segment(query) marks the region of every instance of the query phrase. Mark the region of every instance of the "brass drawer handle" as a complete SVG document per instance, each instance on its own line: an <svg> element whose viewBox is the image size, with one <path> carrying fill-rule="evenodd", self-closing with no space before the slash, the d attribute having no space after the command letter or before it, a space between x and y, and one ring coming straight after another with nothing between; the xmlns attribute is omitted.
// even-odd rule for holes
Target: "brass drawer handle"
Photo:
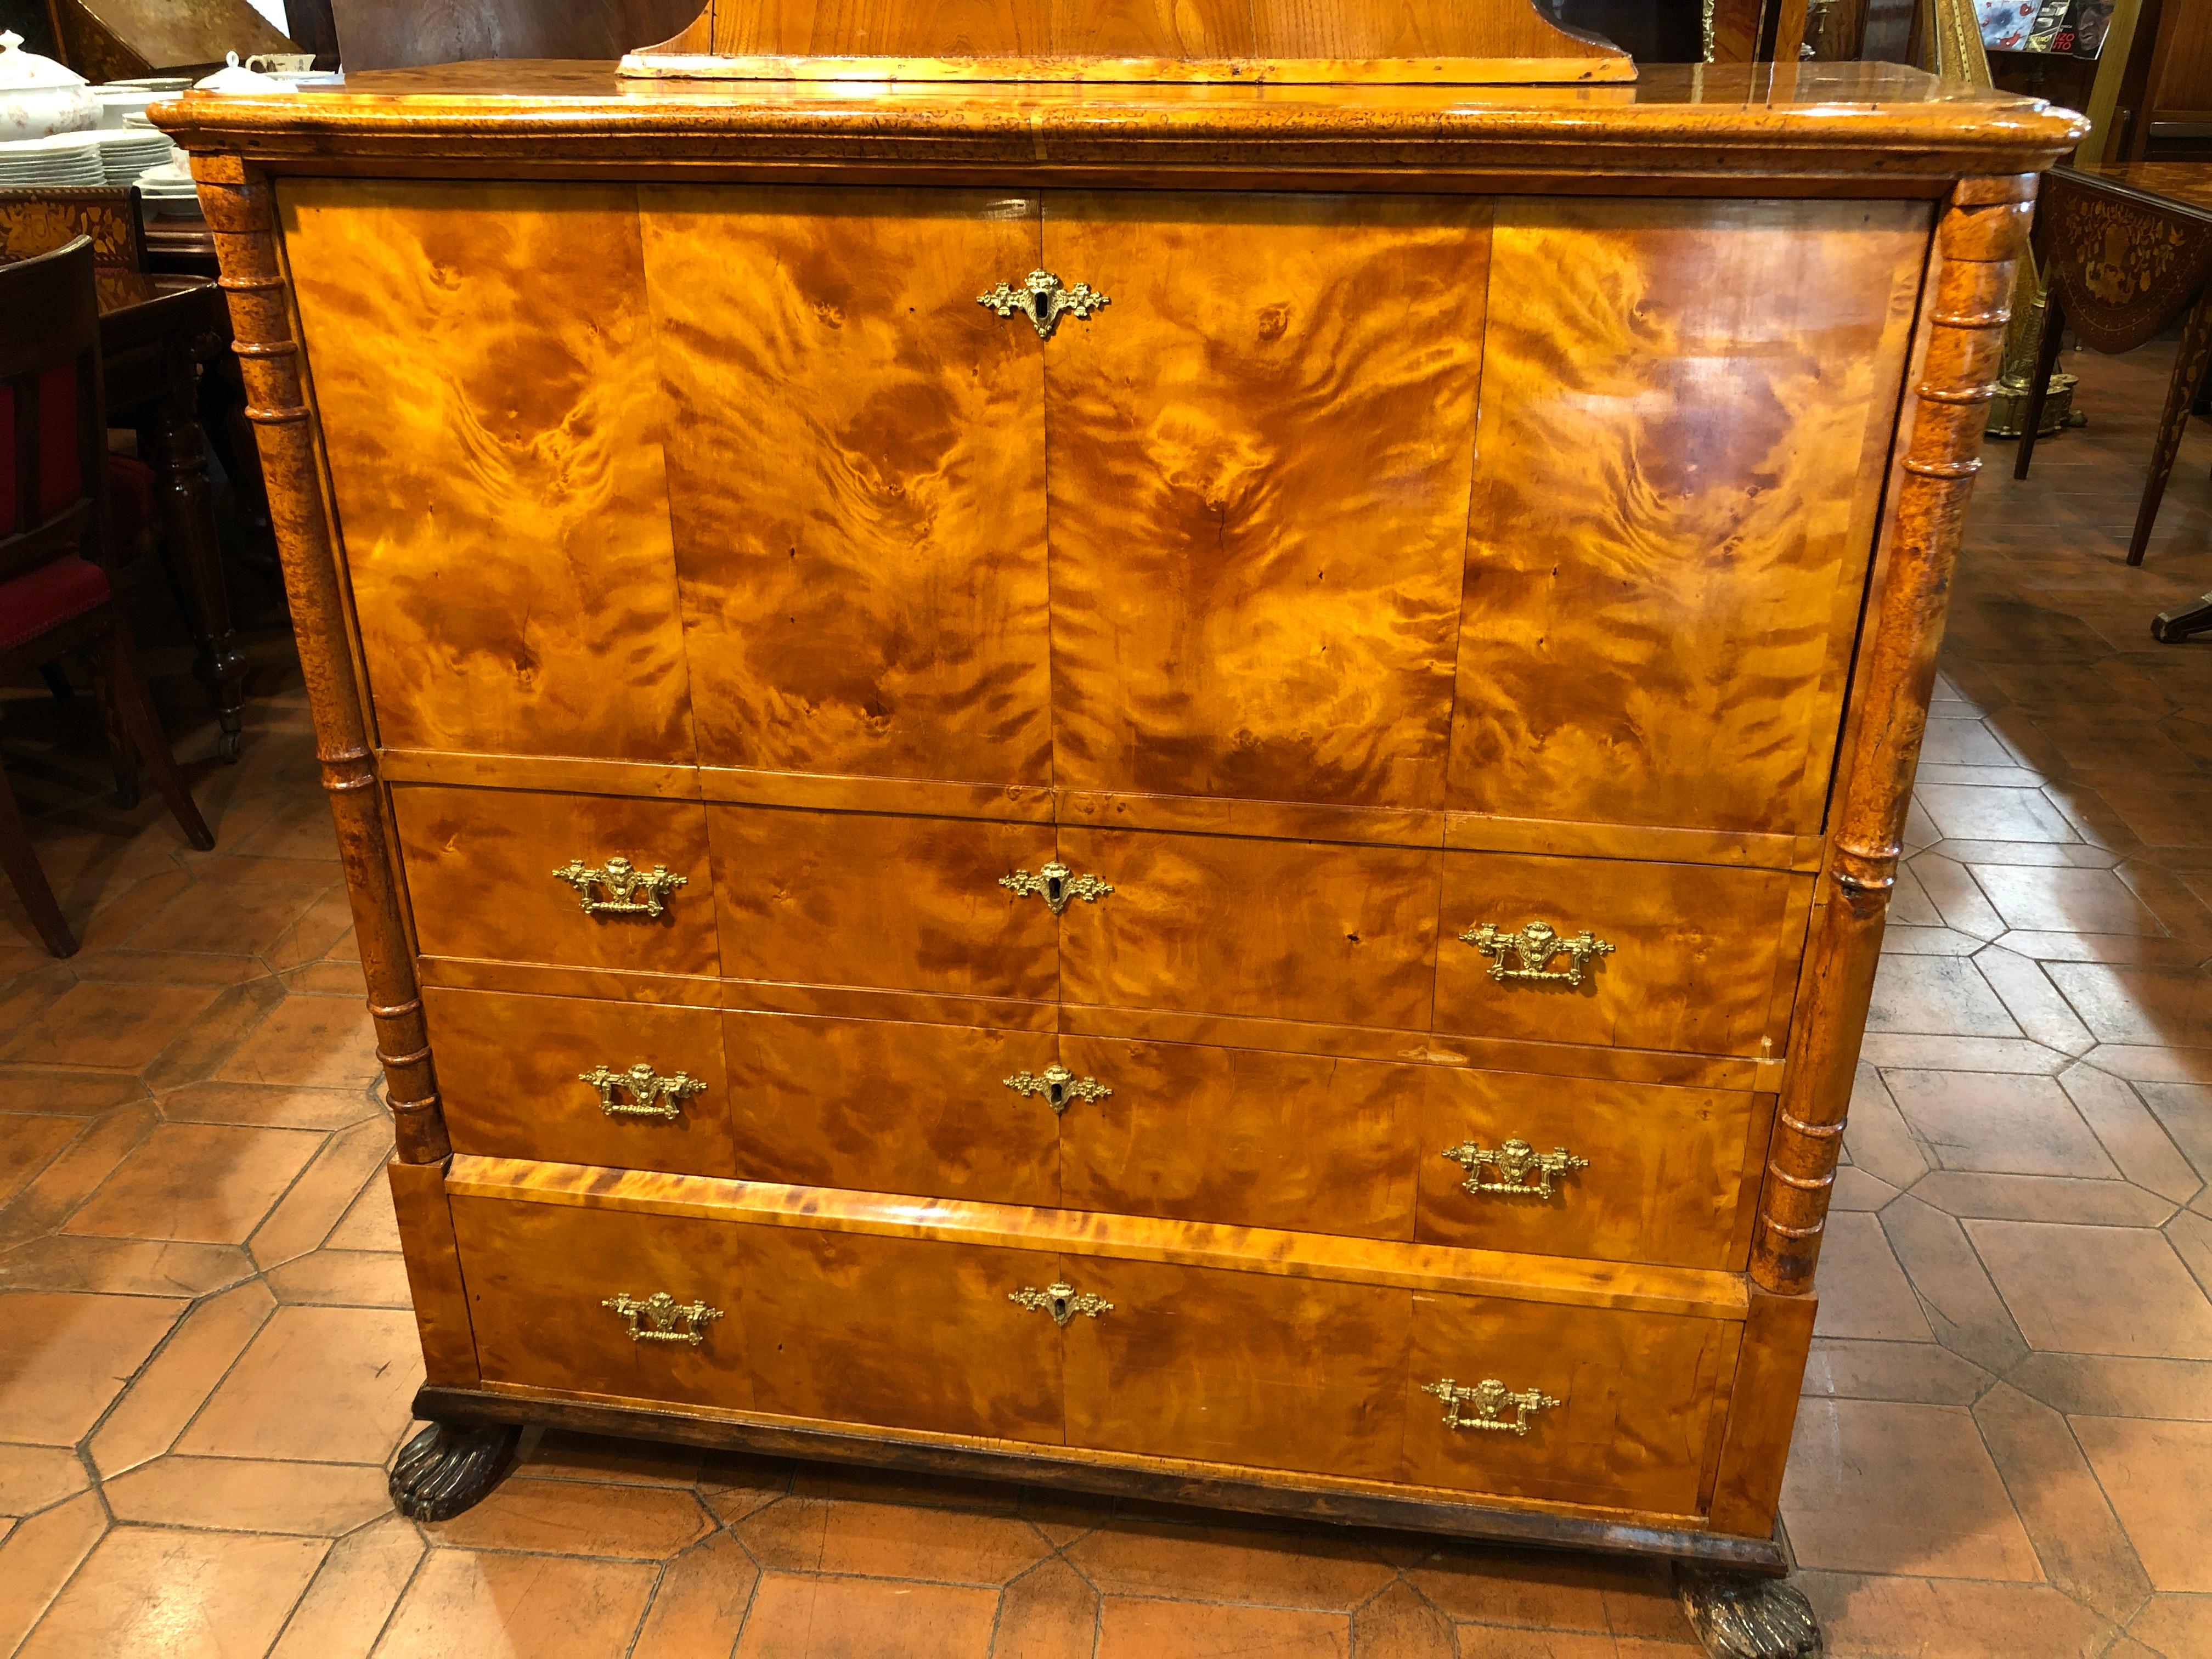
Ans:
<svg viewBox="0 0 2212 1659"><path fill-rule="evenodd" d="M1514 1137L1492 1152L1473 1139L1443 1152L1442 1157L1458 1164L1468 1173L1462 1189L1470 1194L1491 1194L1549 1199L1553 1194L1553 1178L1569 1171L1589 1167L1589 1161L1560 1146L1547 1153L1537 1153L1528 1142ZM1496 1170L1501 1180L1483 1181L1480 1172L1486 1166Z"/></svg>
<svg viewBox="0 0 2212 1659"><path fill-rule="evenodd" d="M666 1077L659 1076L649 1064L642 1060L621 1072L601 1065L579 1075L579 1080L597 1090L603 1112L609 1115L674 1119L680 1115L682 1100L704 1091L706 1084L682 1071ZM617 1090L627 1093L628 1100L617 1099Z"/></svg>
<svg viewBox="0 0 2212 1659"><path fill-rule="evenodd" d="M679 1305L669 1293L660 1291L641 1301L622 1293L605 1299L601 1304L626 1319L633 1341L679 1342L698 1346L704 1341L704 1325L723 1316L722 1311L698 1301Z"/></svg>
<svg viewBox="0 0 2212 1659"><path fill-rule="evenodd" d="M1072 1101L1091 1102L1111 1097L1113 1091L1090 1076L1079 1078L1058 1063L1048 1066L1042 1074L1033 1074L1025 1069L1003 1080L1004 1085L1027 1097L1042 1095L1056 1115L1063 1114Z"/></svg>
<svg viewBox="0 0 2212 1659"><path fill-rule="evenodd" d="M1458 935L1460 939L1474 946L1482 955L1496 958L1488 973L1495 981L1556 981L1578 988L1583 983L1585 968L1592 958L1613 953L1616 947L1584 930L1572 939L1561 936L1549 923L1537 919L1516 932L1503 931L1487 921ZM1570 967L1564 972L1547 971L1552 958L1564 952L1570 959ZM1520 964L1511 969L1505 965L1510 957Z"/></svg>
<svg viewBox="0 0 2212 1659"><path fill-rule="evenodd" d="M1040 339L1049 339L1063 314L1084 319L1109 302L1109 296L1079 282L1071 289L1064 287L1056 274L1036 269L1017 288L1003 282L988 292L978 296L978 302L1003 319L1018 313L1029 319Z"/></svg>
<svg viewBox="0 0 2212 1659"><path fill-rule="evenodd" d="M1053 915L1060 915L1073 898L1093 903L1115 890L1113 885L1090 873L1077 874L1055 860L1043 866L1035 875L1023 868L999 878L998 884L1020 896L1042 896Z"/></svg>
<svg viewBox="0 0 2212 1659"><path fill-rule="evenodd" d="M1047 1310L1057 1327L1065 1328L1077 1314L1095 1319L1113 1310L1114 1304L1092 1293L1078 1291L1066 1281L1057 1281L1042 1290L1027 1286L1009 1293L1009 1300L1026 1309Z"/></svg>
<svg viewBox="0 0 2212 1659"><path fill-rule="evenodd" d="M1451 1429L1502 1431L1525 1437L1529 1430L1531 1414L1564 1403L1534 1389L1510 1391L1499 1379L1486 1378L1475 1385L1459 1385L1449 1378L1425 1386L1423 1389L1445 1401L1444 1422ZM1510 1407L1515 1413L1510 1419L1501 1413Z"/></svg>
<svg viewBox="0 0 2212 1659"><path fill-rule="evenodd" d="M664 913L663 897L688 884L688 878L669 872L664 866L656 864L650 872L639 870L626 856L616 855L599 866L587 866L576 859L552 872L554 878L569 884L578 890L583 911L588 915L641 915L656 919ZM604 888L607 896L599 899L593 895L594 888Z"/></svg>

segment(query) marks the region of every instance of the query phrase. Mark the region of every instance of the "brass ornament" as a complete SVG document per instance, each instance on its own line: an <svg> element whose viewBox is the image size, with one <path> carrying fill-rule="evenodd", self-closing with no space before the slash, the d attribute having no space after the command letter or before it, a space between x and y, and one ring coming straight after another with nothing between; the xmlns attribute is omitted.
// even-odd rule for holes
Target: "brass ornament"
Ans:
<svg viewBox="0 0 2212 1659"><path fill-rule="evenodd" d="M1571 1170L1590 1167L1588 1160L1559 1146L1549 1152L1537 1153L1528 1142L1513 1137L1492 1151L1472 1139L1443 1152L1442 1157L1458 1164L1468 1173L1462 1189L1470 1194L1492 1194L1547 1200L1554 1194L1553 1178ZM1500 1179L1485 1182L1480 1172L1486 1167L1494 1170Z"/></svg>
<svg viewBox="0 0 2212 1659"><path fill-rule="evenodd" d="M1445 1402L1444 1423L1452 1429L1509 1432L1524 1438L1529 1431L1531 1414L1564 1403L1534 1389L1514 1392L1496 1378L1486 1378L1474 1385L1460 1385L1448 1377L1422 1389ZM1509 1419L1502 1413L1510 1407L1515 1414Z"/></svg>
<svg viewBox="0 0 2212 1659"><path fill-rule="evenodd" d="M1063 912L1072 898L1092 903L1115 890L1114 885L1090 874L1077 874L1056 860L1045 864L1035 875L1023 868L999 878L998 884L1020 896L1041 896L1055 916Z"/></svg>
<svg viewBox="0 0 2212 1659"><path fill-rule="evenodd" d="M660 1291L641 1301L622 1293L606 1298L600 1304L626 1319L633 1341L679 1342L698 1346L704 1341L704 1325L724 1316L722 1312L699 1301L679 1305L669 1293Z"/></svg>
<svg viewBox="0 0 2212 1659"><path fill-rule="evenodd" d="M1562 936L1547 922L1536 919L1516 932L1500 930L1492 923L1482 923L1457 936L1483 955L1495 958L1488 975L1497 982L1539 981L1561 982L1578 988L1583 982L1586 966L1595 957L1611 954L1616 947L1584 930L1573 939ZM1564 972L1549 971L1548 963L1561 953L1569 957L1570 967ZM1517 968L1506 966L1509 957L1518 963Z"/></svg>
<svg viewBox="0 0 2212 1659"><path fill-rule="evenodd" d="M1064 287L1056 274L1036 269L1017 288L1002 282L991 291L978 296L978 302L1004 319L1018 313L1030 320L1040 340L1049 338L1064 314L1083 320L1109 302L1109 296L1079 282L1071 289Z"/></svg>
<svg viewBox="0 0 2212 1659"><path fill-rule="evenodd" d="M664 897L689 884L686 877L669 872L664 866L656 864L650 872L640 871L627 857L617 854L599 866L587 866L576 858L552 872L554 878L569 884L578 890L583 911L588 915L641 915L655 919L665 913ZM594 897L594 888L605 889L605 898Z"/></svg>
<svg viewBox="0 0 2212 1659"><path fill-rule="evenodd" d="M601 1065L579 1075L579 1080L598 1091L603 1112L609 1115L672 1119L679 1116L683 1099L705 1091L706 1084L682 1071L666 1077L659 1076L648 1062L641 1061L621 1072ZM627 1094L628 1099L617 1098L618 1090Z"/></svg>
<svg viewBox="0 0 2212 1659"><path fill-rule="evenodd" d="M1079 1314L1095 1319L1113 1310L1114 1304L1092 1293L1078 1291L1066 1281L1056 1281L1042 1291L1030 1286L1010 1292L1007 1299L1026 1309L1044 1310L1049 1314L1056 1326L1064 1328Z"/></svg>
<svg viewBox="0 0 2212 1659"><path fill-rule="evenodd" d="M1026 1097L1042 1095L1056 1115L1063 1113L1073 1101L1091 1102L1112 1097L1113 1090L1089 1076L1079 1078L1062 1066L1055 1063L1048 1066L1042 1074L1033 1074L1025 1069L1002 1080L1005 1085Z"/></svg>

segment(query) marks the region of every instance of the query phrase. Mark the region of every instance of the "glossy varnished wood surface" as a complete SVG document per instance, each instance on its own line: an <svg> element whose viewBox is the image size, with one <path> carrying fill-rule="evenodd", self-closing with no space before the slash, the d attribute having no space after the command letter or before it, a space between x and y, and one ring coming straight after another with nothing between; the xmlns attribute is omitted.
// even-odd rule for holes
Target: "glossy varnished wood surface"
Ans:
<svg viewBox="0 0 2212 1659"><path fill-rule="evenodd" d="M1114 883L1115 893L1096 903L1072 903L1060 918L1060 988L1066 1000L1288 1019L1355 1019L1364 1024L1425 1029L1429 1024L1437 951L1435 900L1438 854L1415 850L1063 828L1058 843L1062 864Z"/></svg>
<svg viewBox="0 0 2212 1659"><path fill-rule="evenodd" d="M1715 1402L1723 1361L1733 1362L1736 1328L1702 1318L1533 1306L1496 1298L1417 1293L1413 1296L1413 1357L1406 1388L1405 1477L1419 1484L1684 1515L1703 1509L1700 1486L1710 1439L1717 1428ZM1562 1403L1534 1414L1528 1436L1449 1427L1443 1401L1421 1390L1445 1378L1469 1386L1494 1376L1514 1390L1539 1389Z"/></svg>
<svg viewBox="0 0 2212 1659"><path fill-rule="evenodd" d="M423 997L453 1144L465 1152L726 1176L745 1175L732 1156L731 1121L735 1101L725 1076L720 1016L711 1010L425 988ZM599 1066L620 1073L642 1060L663 1078L684 1072L706 1086L682 1099L673 1119L607 1115L597 1089L580 1077Z"/></svg>
<svg viewBox="0 0 2212 1659"><path fill-rule="evenodd" d="M1063 324L1045 355L1052 561L1055 781L1070 788L1434 809L1443 804L1483 301L1489 204L1461 198L1053 193L1045 200L1044 264L1110 295L1110 307L1082 324Z"/></svg>
<svg viewBox="0 0 2212 1659"><path fill-rule="evenodd" d="M1425 1242L1711 1268L1741 1269L1772 1107L1771 1096L1437 1067L1421 1073L1419 1237ZM1470 1172L1443 1153L1471 1139L1492 1152L1514 1137L1542 1153L1562 1146L1589 1164L1556 1178L1552 1197L1466 1191ZM1504 1179L1493 1165L1474 1173L1493 1184Z"/></svg>
<svg viewBox="0 0 2212 1659"><path fill-rule="evenodd" d="M1811 878L1766 871L1447 852L1443 866L1436 991L1437 1029L1548 1041L1766 1057L1782 1052L1787 1031L1790 969L1800 951ZM1582 982L1495 981L1489 975L1500 958L1483 955L1459 935L1483 923L1515 931L1540 919L1565 938L1587 930L1615 949L1589 959ZM1552 973L1565 974L1569 963L1563 955L1546 965Z"/></svg>
<svg viewBox="0 0 2212 1659"><path fill-rule="evenodd" d="M640 190L647 285L668 398L669 489L702 764L799 772L1048 784L1051 764L1042 345L1027 325L993 317L975 298L1000 280L1017 283L1040 262L1037 199L999 192L648 186Z"/></svg>
<svg viewBox="0 0 2212 1659"><path fill-rule="evenodd" d="M1108 1097L1072 1103L1060 1122L1060 1203L1067 1207L1380 1238L1412 1239L1423 1070L1367 1061L1174 1043L1148 1043L1062 1036L1060 1061L1079 1077L1091 1077L1114 1091Z"/></svg>
<svg viewBox="0 0 2212 1659"><path fill-rule="evenodd" d="M425 955L711 976L718 971L714 886L708 858L707 811L698 804L411 786L390 792L419 946ZM575 859L595 867L617 854L647 871L659 864L687 883L666 897L661 916L586 915L577 890L551 873Z"/></svg>
<svg viewBox="0 0 2212 1659"><path fill-rule="evenodd" d="M1502 202L1492 238L1492 292L1451 772L1451 805L1480 812L1784 834L1819 830L1903 362L1928 241L1928 210L1912 204L1552 202Z"/></svg>
<svg viewBox="0 0 2212 1659"><path fill-rule="evenodd" d="M1004 1079L1045 1071L1054 1061L1056 1041L1049 1033L734 1012L721 1017L738 1161L734 1173L742 1179L1025 1205L1060 1203L1059 1121L1043 1101L1006 1088Z"/></svg>
<svg viewBox="0 0 2212 1659"><path fill-rule="evenodd" d="M1411 1296L1399 1290L1095 1258L1073 1269L1070 1282L1114 1304L1111 1314L1073 1322L1066 1334L1065 1407L1067 1443L1170 1457L1382 1480L1401 1478L1404 1439L1402 1382L1408 1361Z"/></svg>
<svg viewBox="0 0 2212 1659"><path fill-rule="evenodd" d="M662 403L645 299L635 191L625 185L537 186L491 181L438 184L322 179L289 181L279 198L380 740L394 745L689 762L693 748L661 453Z"/></svg>
<svg viewBox="0 0 2212 1659"><path fill-rule="evenodd" d="M1056 980L1055 920L1040 898L1018 896L998 882L1019 868L1036 872L1052 858L1051 830L1016 824L716 805L707 808L721 904L721 971L729 977L1010 998L1050 999Z"/></svg>

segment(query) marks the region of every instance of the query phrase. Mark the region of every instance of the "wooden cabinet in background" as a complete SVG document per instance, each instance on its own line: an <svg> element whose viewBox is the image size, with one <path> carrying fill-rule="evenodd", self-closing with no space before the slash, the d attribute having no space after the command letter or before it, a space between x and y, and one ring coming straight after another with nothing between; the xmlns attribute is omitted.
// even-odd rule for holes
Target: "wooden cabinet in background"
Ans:
<svg viewBox="0 0 2212 1659"><path fill-rule="evenodd" d="M1400 34L1270 0L1177 40L1128 9L1086 24L1018 0L1034 52L979 36L951 71L871 57L921 25L722 6L641 66L715 76L710 92L575 65L459 67L273 100L193 99L164 114L193 152L246 356L381 1033L434 1430L394 1474L403 1505L430 1514L480 1492L505 1425L531 1420L1778 1571L1772 1521L1813 1315L1812 1278L2003 313L2036 173L2077 136L2075 118L1881 64L1644 71L1559 35L1572 95L1459 82L1538 76L1547 59L1463 56L1470 8L1407 7Z"/></svg>

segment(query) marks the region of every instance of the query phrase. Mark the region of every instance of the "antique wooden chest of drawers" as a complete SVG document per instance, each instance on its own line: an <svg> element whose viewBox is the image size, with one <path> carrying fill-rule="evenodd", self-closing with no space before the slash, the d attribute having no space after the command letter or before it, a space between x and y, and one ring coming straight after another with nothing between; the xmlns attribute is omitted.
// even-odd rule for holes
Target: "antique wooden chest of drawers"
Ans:
<svg viewBox="0 0 2212 1659"><path fill-rule="evenodd" d="M1435 73L1208 79L617 82L605 66L489 64L371 77L343 91L170 106L220 242L370 975L400 1150L392 1169L438 1430L395 1476L415 1513L448 1513L496 1472L500 1425L532 1420L1776 1570L1772 1522L1814 1307L1811 1281L1962 514L2036 172L2078 135L2074 117L1884 65L1645 71L1636 85L1472 88Z"/></svg>

